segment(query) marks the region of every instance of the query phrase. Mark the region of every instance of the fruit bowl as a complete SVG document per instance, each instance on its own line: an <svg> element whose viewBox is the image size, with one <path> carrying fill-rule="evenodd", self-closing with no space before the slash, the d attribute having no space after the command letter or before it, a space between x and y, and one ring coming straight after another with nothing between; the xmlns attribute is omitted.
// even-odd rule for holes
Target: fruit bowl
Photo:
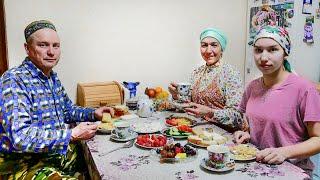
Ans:
<svg viewBox="0 0 320 180"><path fill-rule="evenodd" d="M197 149L187 144L183 146L179 143L174 143L176 144L168 144L161 148L152 149L150 152L151 157L152 159L161 163L174 163L189 162L194 160L197 159L198 153Z"/></svg>

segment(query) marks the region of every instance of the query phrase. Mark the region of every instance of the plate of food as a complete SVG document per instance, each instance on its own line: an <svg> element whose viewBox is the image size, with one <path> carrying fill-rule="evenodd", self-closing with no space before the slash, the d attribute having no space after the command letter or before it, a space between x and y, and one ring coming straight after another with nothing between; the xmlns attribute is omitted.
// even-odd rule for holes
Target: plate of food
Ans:
<svg viewBox="0 0 320 180"><path fill-rule="evenodd" d="M191 135L192 135L192 130L189 126L185 125L181 125L181 126L174 127L170 127L162 130L161 132L164 136L165 135L169 137L172 137L177 139L181 139L186 138Z"/></svg>
<svg viewBox="0 0 320 180"><path fill-rule="evenodd" d="M195 126L197 122L196 121L186 117L175 116L171 115L172 116L167 117L165 121L165 124L168 126L177 126L184 125L191 126Z"/></svg>
<svg viewBox="0 0 320 180"><path fill-rule="evenodd" d="M252 145L244 144L240 144L238 145L230 146L229 148L231 153L234 155L234 160L239 161L246 161L255 160L256 158L256 154L258 150L257 148Z"/></svg>
<svg viewBox="0 0 320 180"><path fill-rule="evenodd" d="M113 129L114 129L113 122L117 121L119 119L117 118L112 118L110 113L103 113L102 119L100 125L99 123L97 131L100 133L109 134L110 134Z"/></svg>
<svg viewBox="0 0 320 180"><path fill-rule="evenodd" d="M112 107L114 110L114 118L118 118L125 115L129 115L130 114L129 112L129 108L125 105L116 105Z"/></svg>
<svg viewBox="0 0 320 180"><path fill-rule="evenodd" d="M160 122L156 121L145 121L143 122L139 122L135 124L132 124L131 126L134 131L138 133L154 133L162 130L162 126L161 126Z"/></svg>
<svg viewBox="0 0 320 180"><path fill-rule="evenodd" d="M97 132L105 134L110 134L111 132L114 128L113 123L101 123L98 125Z"/></svg>
<svg viewBox="0 0 320 180"><path fill-rule="evenodd" d="M150 151L151 159L155 160L161 163L171 163L188 162L192 161L196 159L197 159L198 154L197 149L187 144L183 146L179 143L175 143L170 144L167 144L161 148L153 149Z"/></svg>
<svg viewBox="0 0 320 180"><path fill-rule="evenodd" d="M159 134L145 134L143 135L139 135L135 141L135 144L139 147L149 149L157 148L162 147L168 143L172 143L173 141L173 139L171 138L167 138L166 136Z"/></svg>
<svg viewBox="0 0 320 180"><path fill-rule="evenodd" d="M202 147L205 148L211 145L217 145L224 144L226 143L228 139L225 137L216 132L215 132L213 128L208 128L196 127L192 129L193 135L189 136L188 137L188 142L193 145L198 147Z"/></svg>

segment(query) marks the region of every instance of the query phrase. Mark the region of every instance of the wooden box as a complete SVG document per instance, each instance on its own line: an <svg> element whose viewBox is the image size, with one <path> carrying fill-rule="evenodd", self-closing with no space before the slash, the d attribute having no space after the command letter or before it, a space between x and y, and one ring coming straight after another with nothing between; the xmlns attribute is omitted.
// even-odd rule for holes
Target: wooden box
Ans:
<svg viewBox="0 0 320 180"><path fill-rule="evenodd" d="M111 82L90 83L79 83L77 86L77 104L84 107L98 107L106 105L108 106L115 105L123 104L124 102L124 91L123 89L118 82L114 81L109 81Z"/></svg>

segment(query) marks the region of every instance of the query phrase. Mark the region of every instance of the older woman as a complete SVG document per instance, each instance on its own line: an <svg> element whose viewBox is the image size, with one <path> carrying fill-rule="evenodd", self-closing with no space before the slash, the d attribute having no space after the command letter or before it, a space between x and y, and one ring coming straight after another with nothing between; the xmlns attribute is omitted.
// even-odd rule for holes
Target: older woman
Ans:
<svg viewBox="0 0 320 180"><path fill-rule="evenodd" d="M254 41L254 59L257 67L262 72L263 76L251 82L246 89L240 105L240 110L245 113L249 121L250 128L248 132L239 131L235 133L235 140L238 144L249 140L260 149L256 156L256 160L271 164L279 164L286 160L290 161L303 169L311 176L314 166L308 157L320 152L320 96L313 84L291 72L291 67L287 59L290 53L290 39L286 30L282 28L274 26L265 26L257 34Z"/></svg>
<svg viewBox="0 0 320 180"><path fill-rule="evenodd" d="M192 86L191 99L192 103L188 104L194 107L190 108L185 108L186 111L195 115L203 117L207 120L219 125L228 130L232 131L243 128L243 119L241 114L236 110L240 102L242 94L242 83L240 77L240 73L231 66L222 60L222 57L227 45L227 39L225 34L221 30L214 28L207 28L200 35L200 51L203 59L206 63L193 71L190 80ZM173 98L177 100L177 84L172 82L169 86L169 90Z"/></svg>

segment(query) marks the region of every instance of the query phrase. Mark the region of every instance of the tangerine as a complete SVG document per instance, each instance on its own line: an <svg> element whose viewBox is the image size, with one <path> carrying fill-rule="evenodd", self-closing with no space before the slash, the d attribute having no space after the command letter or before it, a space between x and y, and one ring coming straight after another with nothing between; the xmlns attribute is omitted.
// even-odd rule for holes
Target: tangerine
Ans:
<svg viewBox="0 0 320 180"><path fill-rule="evenodd" d="M163 89L161 87L157 87L155 88L156 94L157 94L161 93Z"/></svg>

